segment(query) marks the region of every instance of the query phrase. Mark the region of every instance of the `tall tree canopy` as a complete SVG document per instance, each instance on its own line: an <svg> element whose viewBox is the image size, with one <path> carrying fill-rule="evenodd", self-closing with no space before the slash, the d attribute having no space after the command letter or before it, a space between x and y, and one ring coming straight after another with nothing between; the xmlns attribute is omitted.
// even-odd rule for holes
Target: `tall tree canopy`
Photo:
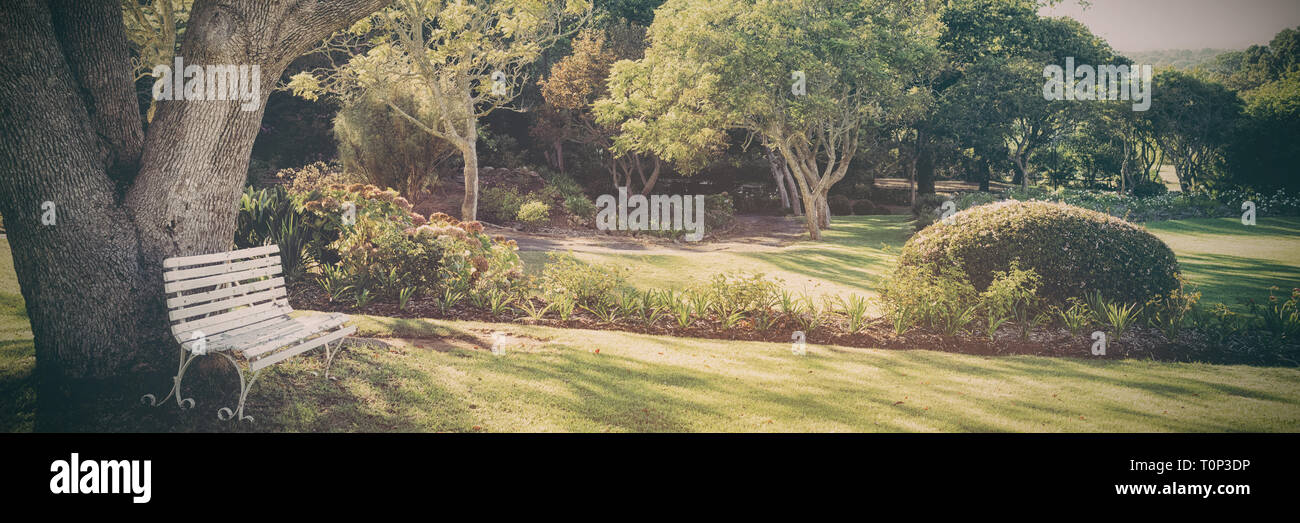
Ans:
<svg viewBox="0 0 1300 523"><path fill-rule="evenodd" d="M290 84L295 93L311 99L325 91L346 101L373 95L388 104L392 110L435 139L448 142L460 152L463 163L465 192L461 209L462 219L470 221L477 219L478 193L478 153L479 119L513 102L527 82L526 69L544 50L570 34L587 21L591 13L591 0L401 0L356 26L348 33L325 43L324 52L340 51L356 55L345 65L295 75ZM419 99L438 105L424 119L399 105L399 93L420 93Z"/></svg>
<svg viewBox="0 0 1300 523"><path fill-rule="evenodd" d="M609 80L610 96L596 104L600 121L621 126L615 150L653 153L687 173L698 170L723 148L730 130L744 130L784 158L801 189L810 237L820 239L820 230L829 225L826 198L830 187L843 178L861 143L863 129L912 119L925 102L926 94L908 87L910 71L932 54L936 25L922 3L873 0L752 1L732 0L704 2L670 0L659 9L649 32L652 43L642 60L618 62Z"/></svg>

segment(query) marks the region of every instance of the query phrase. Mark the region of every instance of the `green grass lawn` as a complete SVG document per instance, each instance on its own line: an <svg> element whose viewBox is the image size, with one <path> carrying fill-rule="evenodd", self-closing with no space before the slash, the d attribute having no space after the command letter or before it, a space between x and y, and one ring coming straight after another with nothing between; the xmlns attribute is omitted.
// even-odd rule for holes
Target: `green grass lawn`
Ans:
<svg viewBox="0 0 1300 523"><path fill-rule="evenodd" d="M1236 218L1165 221L1146 224L1148 230L1159 237L1173 249L1185 274L1203 293L1205 302L1220 302L1239 308L1241 301L1252 298L1259 302L1268 296L1270 287L1278 286L1284 295L1300 285L1300 218L1260 218L1255 226L1245 226Z"/></svg>
<svg viewBox="0 0 1300 523"><path fill-rule="evenodd" d="M742 252L687 252L668 254L613 254L578 252L574 256L592 263L612 263L631 268L631 283L639 288L665 288L680 289L719 273L734 271L755 272L782 279L789 291L820 295L826 294L845 295L852 293L876 295L883 277L889 274L899 250L910 235L911 225L905 216L836 217L832 229L824 231L823 242L800 241L782 248ZM533 271L539 271L548 258L544 252L525 252L522 256Z"/></svg>
<svg viewBox="0 0 1300 523"><path fill-rule="evenodd" d="M715 274L736 270L758 272L783 279L788 290L813 294L877 294L884 278L893 268L896 257L912 229L907 216L836 217L823 242L802 241L768 252L690 252L650 255L634 254L574 253L579 258L592 263L612 263L631 268L631 284L640 288L683 288ZM1148 230L1166 242L1175 251L1185 275L1202 291L1205 303L1221 302L1238 308L1240 301L1249 298L1264 299L1273 285L1287 290L1300 286L1300 218L1261 218L1255 226L1243 226L1236 218L1167 221L1145 224ZM539 271L547 259L544 253L532 252L523 254L532 271Z"/></svg>
<svg viewBox="0 0 1300 523"><path fill-rule="evenodd" d="M35 396L32 388L31 377L35 365L34 348L25 306L14 270L8 239L0 239L0 430L13 431L30 431L32 426L32 410L35 404Z"/></svg>
<svg viewBox="0 0 1300 523"><path fill-rule="evenodd" d="M733 342L513 325L360 317L363 335L430 340L351 348L335 364L340 381L326 381L309 373L320 365L320 357L296 358L265 373L249 397L248 412L258 418L252 430L281 431L1274 431L1300 431L1300 369L1123 361L1094 361L1017 356L991 358L926 351L892 351L810 345L808 356L792 356L788 344ZM638 271L638 285L671 287L729 269L753 270L781 276L797 290L872 293L904 240L906 223L898 217L840 218L822 245L803 242L772 252L640 256L580 254L585 260L623 262ZM1265 295L1269 286L1300 286L1300 220L1264 219L1251 229L1229 220L1190 220L1147 225L1175 249L1189 277L1214 301L1233 302L1238 297ZM13 278L7 242L0 243L0 429L30 430L33 399L30 377L34 359L24 309ZM495 329L538 340L498 356L468 343L445 343L435 339L482 338ZM179 416L175 430L230 430L213 415L224 403L203 400L197 410ZM126 410L123 416L149 416L144 407Z"/></svg>

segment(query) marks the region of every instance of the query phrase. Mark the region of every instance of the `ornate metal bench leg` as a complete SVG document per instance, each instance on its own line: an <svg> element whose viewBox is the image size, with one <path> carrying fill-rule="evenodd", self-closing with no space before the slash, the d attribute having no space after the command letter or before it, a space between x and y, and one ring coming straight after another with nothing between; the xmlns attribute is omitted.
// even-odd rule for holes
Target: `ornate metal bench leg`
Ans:
<svg viewBox="0 0 1300 523"><path fill-rule="evenodd" d="M261 371L261 369L251 372L251 378L245 380L245 374L234 358L223 352L218 353L232 363L240 379L240 395L235 411L224 407L218 410L218 418L223 421L231 420L236 418L240 421L254 421L253 417L244 415L244 406L247 395Z"/></svg>
<svg viewBox="0 0 1300 523"><path fill-rule="evenodd" d="M181 348L180 353L180 361L177 374L173 378L173 384L168 393L162 400L157 400L155 394L146 394L141 397L141 402L153 407L157 407L164 403L174 395L179 407L183 410L194 407L194 400L191 398L182 398L181 387L183 377L188 367L198 356L191 353Z"/></svg>
<svg viewBox="0 0 1300 523"><path fill-rule="evenodd" d="M325 345L326 359L326 363L324 375L326 379L330 378L329 372L334 358L343 348L343 344L346 338L341 338L331 351L330 347L328 343Z"/></svg>

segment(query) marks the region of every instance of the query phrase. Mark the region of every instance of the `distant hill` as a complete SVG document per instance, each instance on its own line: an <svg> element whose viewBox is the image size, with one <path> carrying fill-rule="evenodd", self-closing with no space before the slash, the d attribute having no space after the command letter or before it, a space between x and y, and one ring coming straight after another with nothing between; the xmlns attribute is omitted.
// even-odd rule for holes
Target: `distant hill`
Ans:
<svg viewBox="0 0 1300 523"><path fill-rule="evenodd" d="M1170 66L1179 70L1187 70L1210 61L1216 56L1225 52L1234 51L1230 49L1219 49L1206 48L1198 50L1186 49L1174 49L1134 52L1119 52L1124 56L1130 58L1136 63L1145 65L1149 64L1157 68Z"/></svg>

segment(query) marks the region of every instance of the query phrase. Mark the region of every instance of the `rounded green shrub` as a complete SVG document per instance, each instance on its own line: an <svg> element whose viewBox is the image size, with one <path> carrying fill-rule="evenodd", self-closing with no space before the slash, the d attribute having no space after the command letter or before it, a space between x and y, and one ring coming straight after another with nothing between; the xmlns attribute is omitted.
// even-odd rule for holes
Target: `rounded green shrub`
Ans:
<svg viewBox="0 0 1300 523"><path fill-rule="evenodd" d="M1058 203L1006 201L972 208L935 223L916 234L903 247L900 258L901 265L960 264L978 290L984 290L993 279L995 271L1008 271L1013 260L1019 260L1021 268L1034 270L1041 277L1040 296L1055 303L1097 292L1108 299L1139 304L1178 288L1178 263L1172 250L1159 239L1139 226L1102 213Z"/></svg>
<svg viewBox="0 0 1300 523"><path fill-rule="evenodd" d="M1152 181L1143 181L1134 185L1132 189L1132 195L1137 198L1144 198L1163 195L1167 193L1168 189L1164 183Z"/></svg>
<svg viewBox="0 0 1300 523"><path fill-rule="evenodd" d="M867 199L863 199L853 203L852 208L853 214L861 216L887 214L889 214L889 210Z"/></svg>
<svg viewBox="0 0 1300 523"><path fill-rule="evenodd" d="M531 201L520 206L517 216L518 221L529 227L534 227L541 224L549 219L550 206L545 203L538 201Z"/></svg>
<svg viewBox="0 0 1300 523"><path fill-rule="evenodd" d="M845 216L853 214L852 205L852 201L846 196L839 194L829 196L827 203L831 213L834 216Z"/></svg>

